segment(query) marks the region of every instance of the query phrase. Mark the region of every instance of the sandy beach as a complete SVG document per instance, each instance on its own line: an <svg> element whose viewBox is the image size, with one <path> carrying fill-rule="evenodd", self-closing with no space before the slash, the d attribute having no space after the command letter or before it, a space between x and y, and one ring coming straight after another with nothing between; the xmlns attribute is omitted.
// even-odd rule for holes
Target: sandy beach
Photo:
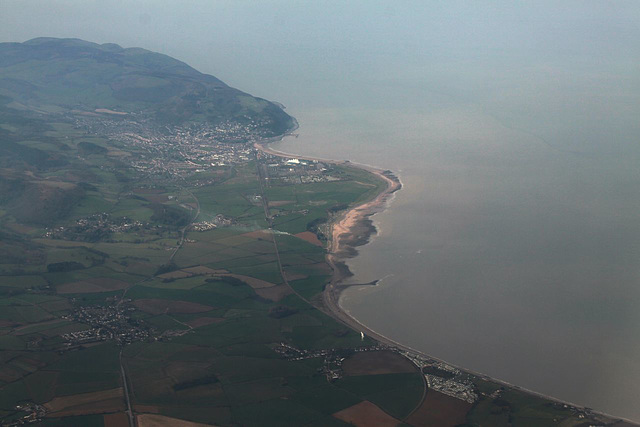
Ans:
<svg viewBox="0 0 640 427"><path fill-rule="evenodd" d="M360 246L368 241L368 237L375 232L375 228L370 223L369 217L383 210L386 206L387 202L392 194L401 188L401 184L398 178L390 173L379 170L366 167L360 167L369 171L385 181L387 185L386 188L373 199L362 204L353 207L341 215L331 223L331 241L329 249L329 255L334 263L348 257L353 256L353 248ZM338 282L345 277L340 277L335 281Z"/></svg>
<svg viewBox="0 0 640 427"><path fill-rule="evenodd" d="M333 270L332 279L323 292L322 305L318 308L353 329L359 331L385 344L418 353L415 349L405 346L365 326L342 309L339 303L341 292L349 286L342 283L347 278L352 275L344 261L357 255L356 247L366 244L372 234L376 231L370 220L371 216L383 210L392 195L402 187L401 182L393 173L369 166L350 162L311 157L281 152L269 148L267 144L275 140L254 143L254 147L264 153L276 156L289 158L293 157L304 160L315 160L333 164L346 165L366 170L376 175L386 182L386 188L372 199L351 207L334 218L330 224L330 241L326 258Z"/></svg>
<svg viewBox="0 0 640 427"><path fill-rule="evenodd" d="M402 188L401 182L391 171L378 169L371 166L345 161L341 161L290 154L281 152L272 149L267 146L270 141L266 142L254 143L254 148L271 155L289 158L293 157L304 160L317 161L362 169L376 175L386 183L386 188L372 199L361 204L352 207L331 220L330 225L330 234L331 238L328 250L327 258L334 270L332 285L338 284L351 275L345 263L345 259L353 257L357 254L356 247L366 244L370 236L377 231L371 222L370 217L375 214L384 210L392 194Z"/></svg>

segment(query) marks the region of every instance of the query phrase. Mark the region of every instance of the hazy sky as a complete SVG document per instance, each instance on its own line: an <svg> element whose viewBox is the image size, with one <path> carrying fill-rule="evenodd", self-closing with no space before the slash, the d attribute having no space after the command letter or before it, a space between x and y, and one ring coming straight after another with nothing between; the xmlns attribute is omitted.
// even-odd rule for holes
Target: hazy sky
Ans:
<svg viewBox="0 0 640 427"><path fill-rule="evenodd" d="M590 138L623 129L616 122L628 123L636 112L634 108L612 112L605 101L596 103L593 98L615 91L636 95L640 88L640 1L549 0L521 1L405 1L401 2L361 1L210 1L0 0L0 41L24 41L38 36L75 37L100 43L113 42L129 48L135 46L166 53L251 94L284 103L294 113L303 109L345 107L360 108L365 100L368 107L407 109L423 112L451 103L480 105L491 114L509 115L514 125L525 124L533 112L551 133L538 136L551 137L561 133L589 146ZM573 120L584 123L578 136L575 125L570 131L560 129L567 123L566 114L578 114ZM611 126L605 129L593 127L594 119L604 117ZM635 137L626 124L623 138ZM598 87L598 93L584 92L583 87Z"/></svg>
<svg viewBox="0 0 640 427"><path fill-rule="evenodd" d="M422 1L385 2L369 0L361 1L214 1L184 1L0 0L0 41L23 41L38 36L75 37L97 42L115 42L125 47L138 46L162 52L183 60L204 72L212 73L231 84L266 97L286 96L289 74L298 82L305 73L317 80L317 73L308 72L319 68L330 79L361 70L364 61L373 77L381 81L392 78L397 72L409 73L426 62L459 61L461 66L473 65L474 59L490 58L498 63L502 56L543 57L566 56L579 58L584 55L597 56L604 62L614 57L639 56L639 43L640 1L576 1L538 0L525 2L489 1ZM262 78L273 79L273 84L265 85L255 81ZM393 64L400 57L404 63L401 71Z"/></svg>

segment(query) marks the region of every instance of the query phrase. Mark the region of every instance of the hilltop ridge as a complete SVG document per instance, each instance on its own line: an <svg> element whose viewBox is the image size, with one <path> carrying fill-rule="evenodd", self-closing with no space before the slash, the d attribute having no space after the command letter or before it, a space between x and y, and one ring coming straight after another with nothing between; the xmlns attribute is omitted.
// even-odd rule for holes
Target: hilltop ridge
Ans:
<svg viewBox="0 0 640 427"><path fill-rule="evenodd" d="M241 125L253 122L260 125L266 137L282 134L293 125L293 120L279 105L250 95L229 86L213 76L199 72L185 63L165 55L137 47L125 48L113 43L99 44L77 39L65 39L42 37L19 43L0 43L0 96L14 107L52 112L68 110L94 111L98 109L129 113L141 113L162 123L181 124L192 122L222 123L231 121Z"/></svg>

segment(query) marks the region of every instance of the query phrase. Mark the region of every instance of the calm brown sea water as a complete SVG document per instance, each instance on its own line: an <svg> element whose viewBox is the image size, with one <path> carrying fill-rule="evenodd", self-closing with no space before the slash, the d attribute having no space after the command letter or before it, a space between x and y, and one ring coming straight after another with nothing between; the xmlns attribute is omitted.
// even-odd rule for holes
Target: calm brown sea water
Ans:
<svg viewBox="0 0 640 427"><path fill-rule="evenodd" d="M374 217L381 233L350 262L356 284L382 278L378 287L352 288L344 296L342 306L373 329L432 355L542 393L640 421L640 119L640 5L636 2L537 1L508 6L503 2L447 2L447 7L414 4L389 10L362 2L351 13L332 20L320 10L301 13L309 19L282 21L285 29L305 27L280 45L266 45L258 68L265 81L236 74L240 88L284 103L300 123L299 138L288 138L276 147L285 151L370 164L397 172L405 185L387 211ZM334 26L330 38L320 31L328 21Z"/></svg>

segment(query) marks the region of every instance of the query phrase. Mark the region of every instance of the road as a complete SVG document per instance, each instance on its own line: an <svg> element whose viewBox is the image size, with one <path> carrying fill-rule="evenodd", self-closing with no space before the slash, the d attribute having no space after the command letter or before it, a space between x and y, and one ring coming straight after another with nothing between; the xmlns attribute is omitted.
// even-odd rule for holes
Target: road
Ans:
<svg viewBox="0 0 640 427"><path fill-rule="evenodd" d="M283 268L277 243L274 231L272 227L273 223L268 204L268 198L264 191L264 184L266 180L266 170L263 166L265 165L260 160L256 153L255 157L261 201L264 210L265 218L266 219L274 246L274 250L280 274L284 284L289 287L294 294L307 303L311 304L311 302L298 293L294 288L290 286Z"/></svg>
<svg viewBox="0 0 640 427"><path fill-rule="evenodd" d="M133 413L129 394L129 390L127 378L123 363L122 362L122 348L119 353L119 357L120 369L122 378L123 386L127 408L127 413L129 420L129 427L136 427L136 421Z"/></svg>
<svg viewBox="0 0 640 427"><path fill-rule="evenodd" d="M188 224L183 227L180 231L180 239L176 247L172 253L169 259L168 263L171 264L175 256L178 251L182 246L184 244L185 236L187 230L195 221L198 217L200 213L200 204L198 198L189 190L185 188L184 190L195 200L196 204L196 210L195 214L189 222Z"/></svg>

